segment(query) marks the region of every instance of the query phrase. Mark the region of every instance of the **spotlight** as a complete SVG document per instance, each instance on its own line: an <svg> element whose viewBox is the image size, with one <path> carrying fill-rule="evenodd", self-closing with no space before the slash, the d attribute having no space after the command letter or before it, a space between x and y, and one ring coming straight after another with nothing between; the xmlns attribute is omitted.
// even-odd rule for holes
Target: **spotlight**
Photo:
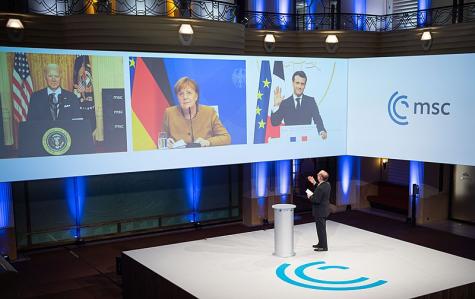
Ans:
<svg viewBox="0 0 475 299"><path fill-rule="evenodd" d="M242 18L241 23L243 25L246 27L247 27L249 20L250 19L246 16Z"/></svg>
<svg viewBox="0 0 475 299"><path fill-rule="evenodd" d="M387 163L388 165L389 159L387 158L381 158L381 162L384 170L385 168L386 170Z"/></svg>
<svg viewBox="0 0 475 299"><path fill-rule="evenodd" d="M331 34L326 37L325 42L329 44L337 44L339 41L336 35Z"/></svg>
<svg viewBox="0 0 475 299"><path fill-rule="evenodd" d="M192 26L189 24L182 24L179 29L179 37L181 44L185 46L189 46L191 43L193 39L193 34L194 34Z"/></svg>
<svg viewBox="0 0 475 299"><path fill-rule="evenodd" d="M422 35L420 41L421 39L422 47L425 51L428 51L430 48L432 44L432 39L431 32L429 31L424 31Z"/></svg>
<svg viewBox="0 0 475 299"><path fill-rule="evenodd" d="M429 31L425 31L425 33L424 31L421 37L421 41L431 40L432 39L431 34Z"/></svg>
<svg viewBox="0 0 475 299"><path fill-rule="evenodd" d="M24 27L21 21L22 20L16 19L9 19L7 22L6 26L7 28L16 29L24 29Z"/></svg>
<svg viewBox="0 0 475 299"><path fill-rule="evenodd" d="M24 26L20 19L9 19L7 22L6 26L7 34L10 40L15 42L19 42L23 40L24 34Z"/></svg>
<svg viewBox="0 0 475 299"><path fill-rule="evenodd" d="M336 35L332 34L331 34L327 36L325 40L325 45L327 52L331 53L335 53L337 51L339 43L338 37Z"/></svg>
<svg viewBox="0 0 475 299"><path fill-rule="evenodd" d="M274 50L275 46L275 36L271 33L267 34L266 33L264 40L264 48L266 51L266 52L270 53Z"/></svg>

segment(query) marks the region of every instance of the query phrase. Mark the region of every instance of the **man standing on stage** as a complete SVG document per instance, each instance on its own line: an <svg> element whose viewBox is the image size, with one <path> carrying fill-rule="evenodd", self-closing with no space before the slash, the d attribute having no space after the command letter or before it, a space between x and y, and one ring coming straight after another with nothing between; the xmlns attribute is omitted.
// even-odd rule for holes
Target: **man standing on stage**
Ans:
<svg viewBox="0 0 475 299"><path fill-rule="evenodd" d="M316 223L316 227L318 238L318 243L315 245L313 245L314 251L327 251L328 249L326 230L326 220L330 213L330 198L331 186L328 181L329 175L326 171L322 170L317 174L318 185L313 176L309 176L308 179L315 187L313 194L309 198L312 204L312 213L315 219Z"/></svg>

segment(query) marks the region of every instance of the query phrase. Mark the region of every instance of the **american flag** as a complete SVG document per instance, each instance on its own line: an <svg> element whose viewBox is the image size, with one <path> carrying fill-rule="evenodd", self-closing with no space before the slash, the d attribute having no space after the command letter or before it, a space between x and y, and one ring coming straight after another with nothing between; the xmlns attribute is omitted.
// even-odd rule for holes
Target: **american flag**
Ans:
<svg viewBox="0 0 475 299"><path fill-rule="evenodd" d="M30 73L29 65L25 53L15 53L14 60L14 64L12 80L12 92L14 116L15 119L18 123L26 120L27 115L30 101L30 97L33 91L33 85Z"/></svg>

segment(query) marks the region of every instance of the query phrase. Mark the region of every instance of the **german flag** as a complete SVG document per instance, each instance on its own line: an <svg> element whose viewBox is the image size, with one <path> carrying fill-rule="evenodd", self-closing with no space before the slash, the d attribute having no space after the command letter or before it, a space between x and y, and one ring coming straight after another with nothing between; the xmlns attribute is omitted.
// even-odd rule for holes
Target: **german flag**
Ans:
<svg viewBox="0 0 475 299"><path fill-rule="evenodd" d="M133 149L136 151L157 149L158 136L161 129L164 110L173 104L171 88L163 60L160 58L152 58L130 57L129 62L131 85L132 118L133 132Z"/></svg>

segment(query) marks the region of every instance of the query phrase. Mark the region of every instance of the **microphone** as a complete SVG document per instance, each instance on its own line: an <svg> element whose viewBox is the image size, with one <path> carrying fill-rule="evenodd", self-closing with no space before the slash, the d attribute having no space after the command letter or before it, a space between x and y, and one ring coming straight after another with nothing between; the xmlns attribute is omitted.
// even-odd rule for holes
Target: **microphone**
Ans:
<svg viewBox="0 0 475 299"><path fill-rule="evenodd" d="M189 107L190 123L191 134L192 142L186 145L186 148L192 148L201 147L201 144L199 143L195 143L194 140L194 136L192 122L192 118L191 107Z"/></svg>

